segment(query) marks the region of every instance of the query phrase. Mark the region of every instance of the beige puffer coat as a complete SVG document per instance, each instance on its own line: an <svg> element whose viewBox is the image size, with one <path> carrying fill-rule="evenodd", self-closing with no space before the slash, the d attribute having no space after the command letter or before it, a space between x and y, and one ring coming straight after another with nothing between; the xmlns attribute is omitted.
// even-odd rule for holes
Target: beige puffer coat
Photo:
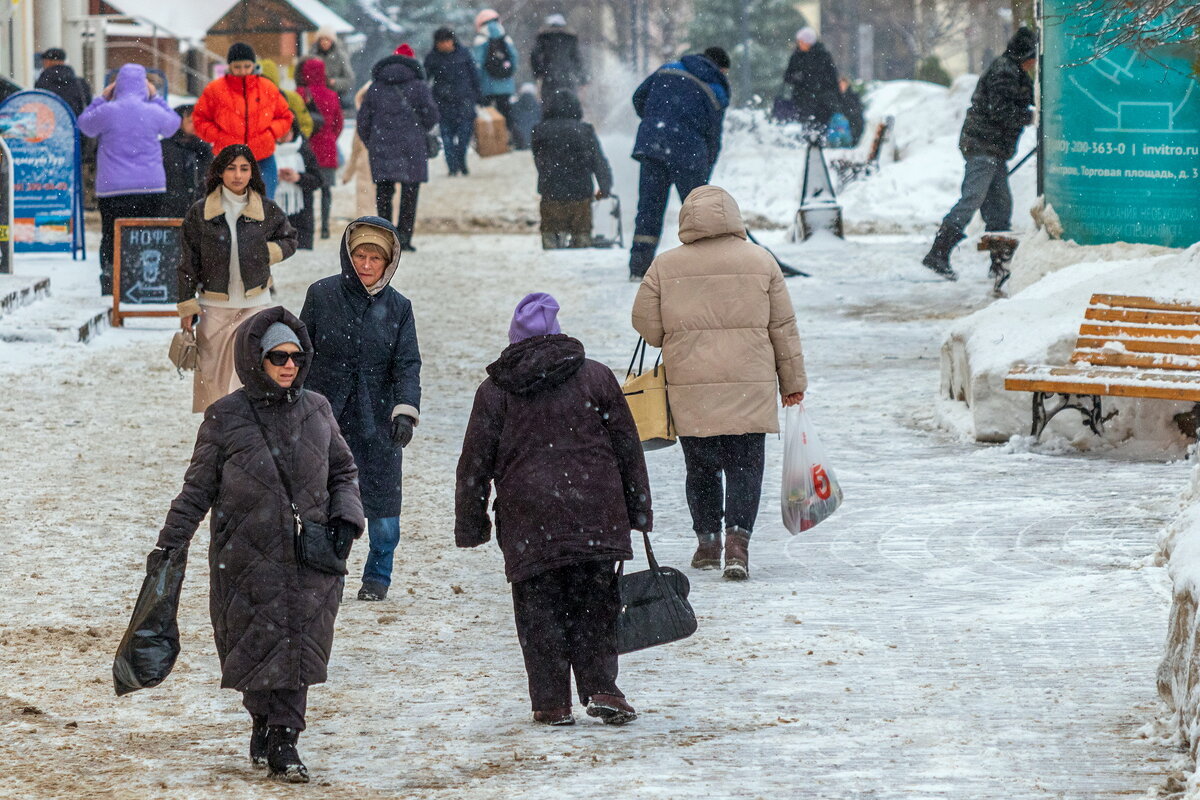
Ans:
<svg viewBox="0 0 1200 800"><path fill-rule="evenodd" d="M651 345L662 347L671 411L679 435L700 437L778 432L778 396L806 391L807 382L793 306L779 266L766 250L749 242L737 203L723 188L704 185L690 192L681 209L679 236L683 246L659 254L645 276L633 306L632 324Z"/></svg>

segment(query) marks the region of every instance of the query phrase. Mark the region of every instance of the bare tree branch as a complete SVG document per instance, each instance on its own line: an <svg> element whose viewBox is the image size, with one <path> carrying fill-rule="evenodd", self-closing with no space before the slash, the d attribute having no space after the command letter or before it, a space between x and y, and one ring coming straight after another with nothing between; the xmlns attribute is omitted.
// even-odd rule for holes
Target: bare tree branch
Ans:
<svg viewBox="0 0 1200 800"><path fill-rule="evenodd" d="M1129 47L1145 53L1165 44L1189 44L1200 45L1200 4L1193 0L1078 0L1071 14L1063 20L1078 37L1091 39L1095 44L1093 52L1079 63L1088 63L1103 58L1118 48Z"/></svg>

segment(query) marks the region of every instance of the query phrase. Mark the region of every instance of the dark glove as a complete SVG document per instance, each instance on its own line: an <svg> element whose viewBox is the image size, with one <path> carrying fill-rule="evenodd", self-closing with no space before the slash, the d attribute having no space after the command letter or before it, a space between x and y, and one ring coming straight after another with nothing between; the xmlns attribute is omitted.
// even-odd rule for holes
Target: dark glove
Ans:
<svg viewBox="0 0 1200 800"><path fill-rule="evenodd" d="M164 561L168 559L172 551L170 548L165 548L157 547L148 554L146 561L146 571L148 575L161 566Z"/></svg>
<svg viewBox="0 0 1200 800"><path fill-rule="evenodd" d="M350 552L353 541L359 536L361 532L358 526L340 519L330 520L330 525L336 534L334 545L335 553L339 559L346 559Z"/></svg>
<svg viewBox="0 0 1200 800"><path fill-rule="evenodd" d="M412 440L414 428L414 420L407 415L401 414L395 417L392 422L391 436L394 443L402 448L407 446Z"/></svg>

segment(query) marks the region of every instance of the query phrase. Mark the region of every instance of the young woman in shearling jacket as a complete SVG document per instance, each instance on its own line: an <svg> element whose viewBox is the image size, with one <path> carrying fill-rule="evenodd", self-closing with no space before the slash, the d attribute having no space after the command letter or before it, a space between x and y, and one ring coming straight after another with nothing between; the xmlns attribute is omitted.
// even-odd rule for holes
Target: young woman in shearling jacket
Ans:
<svg viewBox="0 0 1200 800"><path fill-rule="evenodd" d="M198 362L194 377L193 412L203 413L211 403L242 386L234 370L233 344L235 331L244 320L271 304L271 266L291 256L297 248L297 235L280 206L265 197L265 186L258 166L248 146L238 144L225 147L212 162L207 180L205 199L194 204L185 217L182 232L182 255L178 269L178 306L182 328L196 333Z"/></svg>

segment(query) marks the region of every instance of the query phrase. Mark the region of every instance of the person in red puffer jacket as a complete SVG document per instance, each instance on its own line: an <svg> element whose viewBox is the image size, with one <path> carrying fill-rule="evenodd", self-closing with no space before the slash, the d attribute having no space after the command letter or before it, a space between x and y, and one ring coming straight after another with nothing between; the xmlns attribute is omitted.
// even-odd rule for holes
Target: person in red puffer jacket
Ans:
<svg viewBox="0 0 1200 800"><path fill-rule="evenodd" d="M321 191L322 204L321 221L321 239L330 238L329 226L331 202L331 188L336 184L336 172L338 165L338 153L337 140L343 128L344 120L338 95L327 86L326 64L316 57L303 62L297 91L310 107L314 107L325 120L318 130L314 130L309 142L321 169L323 184Z"/></svg>
<svg viewBox="0 0 1200 800"><path fill-rule="evenodd" d="M236 43L230 48L227 58L229 73L206 86L194 109L193 119L196 135L211 144L215 154L232 144L243 144L249 146L260 168L266 188L266 197L272 200L277 182L277 173L274 157L276 142L290 130L294 117L279 89L268 79L254 73L256 58L253 48L244 43Z"/></svg>

